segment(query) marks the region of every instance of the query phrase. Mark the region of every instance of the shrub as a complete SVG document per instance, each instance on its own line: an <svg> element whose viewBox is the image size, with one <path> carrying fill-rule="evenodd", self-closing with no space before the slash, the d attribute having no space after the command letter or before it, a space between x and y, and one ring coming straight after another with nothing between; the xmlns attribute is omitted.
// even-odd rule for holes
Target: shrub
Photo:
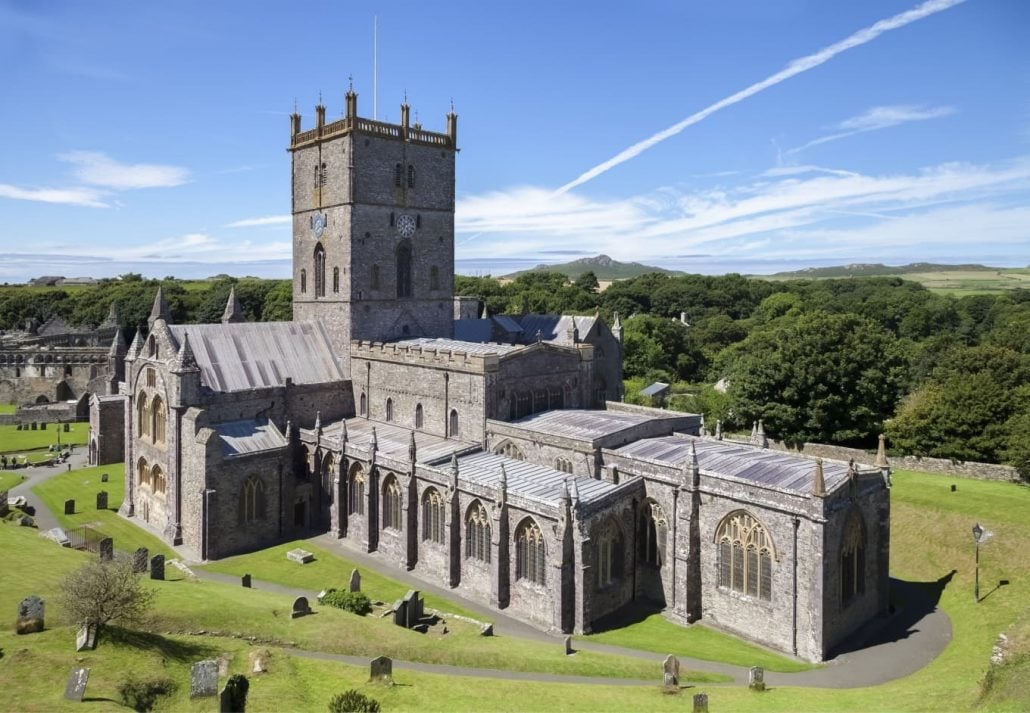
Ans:
<svg viewBox="0 0 1030 713"><path fill-rule="evenodd" d="M176 687L175 682L167 678L162 678L146 680L139 680L129 677L118 686L119 699L122 704L136 711L144 712L152 709L158 697L172 693Z"/></svg>
<svg viewBox="0 0 1030 713"><path fill-rule="evenodd" d="M228 705L228 709L234 713L243 713L245 710L247 694L249 689L249 682L246 676L241 674L235 674L228 679L226 686L229 698Z"/></svg>
<svg viewBox="0 0 1030 713"><path fill-rule="evenodd" d="M340 608L358 615L363 616L371 612L372 608L371 601L367 595L361 592L351 592L347 591L330 589L322 599L322 603L333 607Z"/></svg>
<svg viewBox="0 0 1030 713"><path fill-rule="evenodd" d="M334 695L329 702L329 709L330 713L380 713L380 706L379 702L361 693L354 689L348 689L346 692Z"/></svg>

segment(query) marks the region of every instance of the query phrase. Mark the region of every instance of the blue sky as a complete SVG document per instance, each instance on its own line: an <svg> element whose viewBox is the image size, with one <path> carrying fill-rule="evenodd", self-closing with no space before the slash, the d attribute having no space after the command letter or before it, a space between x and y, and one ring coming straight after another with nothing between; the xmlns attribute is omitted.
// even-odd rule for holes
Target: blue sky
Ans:
<svg viewBox="0 0 1030 713"><path fill-rule="evenodd" d="M361 116L373 116L372 17L379 20L378 118L396 122L404 94L426 129L442 131L452 99L459 118L457 249L460 271L499 274L516 261L559 261L597 253L700 272L764 272L812 264L927 261L1030 265L1030 4L1022 0L741 0L616 3L496 3L48 2L0 2L0 283L46 274L109 276L129 271L187 277L218 273L287 277L290 253L288 119L296 101L308 129L321 93L330 117L341 115L349 76L353 76Z"/></svg>

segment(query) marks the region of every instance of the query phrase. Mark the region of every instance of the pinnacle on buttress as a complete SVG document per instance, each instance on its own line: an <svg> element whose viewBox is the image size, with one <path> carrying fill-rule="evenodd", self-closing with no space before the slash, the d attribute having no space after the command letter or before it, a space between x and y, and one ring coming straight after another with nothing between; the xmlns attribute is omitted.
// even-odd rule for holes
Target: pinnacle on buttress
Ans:
<svg viewBox="0 0 1030 713"><path fill-rule="evenodd" d="M505 468L503 462L500 467L500 484L502 491L506 491L507 487L507 476Z"/></svg>
<svg viewBox="0 0 1030 713"><path fill-rule="evenodd" d="M124 356L127 352L127 346L121 329L117 329L114 337L111 343L108 354L112 357Z"/></svg>
<svg viewBox="0 0 1030 713"><path fill-rule="evenodd" d="M347 423L344 419L341 424L341 434L340 438L341 442L341 447L348 442L348 436Z"/></svg>
<svg viewBox="0 0 1030 713"><path fill-rule="evenodd" d="M108 327L118 327L120 324L121 318L119 305L117 301L112 301L110 305L108 314L101 326L101 328Z"/></svg>
<svg viewBox="0 0 1030 713"><path fill-rule="evenodd" d="M705 437L708 435L705 423L705 418L703 413L700 415L699 434L701 437Z"/></svg>
<svg viewBox="0 0 1030 713"><path fill-rule="evenodd" d="M452 457L450 467L452 474L455 475L457 474L459 469L457 451L452 452Z"/></svg>
<svg viewBox="0 0 1030 713"><path fill-rule="evenodd" d="M136 359L138 356L142 347L142 330L138 328L124 358L130 361Z"/></svg>
<svg viewBox="0 0 1030 713"><path fill-rule="evenodd" d="M826 492L823 468L823 462L821 458L816 460L815 467L815 471L813 483L812 494L817 497L826 497Z"/></svg>
<svg viewBox="0 0 1030 713"><path fill-rule="evenodd" d="M571 480L570 496L573 508L578 507L580 499L580 495L578 489L577 483L575 479Z"/></svg>
<svg viewBox="0 0 1030 713"><path fill-rule="evenodd" d="M717 419L715 433L715 439L720 441L723 439L722 426L721 419Z"/></svg>
<svg viewBox="0 0 1030 713"><path fill-rule="evenodd" d="M188 332L183 332L183 341L170 369L174 373L180 373L188 371L199 371L199 367L196 360L194 353L189 343Z"/></svg>
<svg viewBox="0 0 1030 713"><path fill-rule="evenodd" d="M412 431L410 435L409 450L409 461L413 463L417 461L417 446L414 431Z"/></svg>
<svg viewBox="0 0 1030 713"><path fill-rule="evenodd" d="M375 426L373 426L372 429L370 443L372 450L378 450L378 443L377 434Z"/></svg>
<svg viewBox="0 0 1030 713"><path fill-rule="evenodd" d="M878 448L874 465L879 468L882 469L889 467L889 463L887 459L885 445L885 436L881 433L878 440Z"/></svg>
<svg viewBox="0 0 1030 713"><path fill-rule="evenodd" d="M752 429L749 441L751 444L755 444L757 441L757 437L758 433L757 428L757 421L753 421Z"/></svg>
<svg viewBox="0 0 1030 713"><path fill-rule="evenodd" d="M314 430L320 434L322 430L322 427L320 415L320 411L316 411L316 417L314 425Z"/></svg>
<svg viewBox="0 0 1030 713"><path fill-rule="evenodd" d="M244 322L245 318L242 307L235 293L235 286L232 286L227 300L227 303L221 318L221 323L231 323Z"/></svg>
<svg viewBox="0 0 1030 713"><path fill-rule="evenodd" d="M490 317L486 301L484 300L482 309L480 319L489 319Z"/></svg>
<svg viewBox="0 0 1030 713"><path fill-rule="evenodd" d="M163 295L163 288L159 286L155 295L151 312L148 318L148 327L153 330L153 324L159 319L164 320L167 325L172 323L169 306Z"/></svg>
<svg viewBox="0 0 1030 713"><path fill-rule="evenodd" d="M760 419L757 426L757 435L756 444L763 448L768 448L768 439L766 436L764 429L763 421Z"/></svg>

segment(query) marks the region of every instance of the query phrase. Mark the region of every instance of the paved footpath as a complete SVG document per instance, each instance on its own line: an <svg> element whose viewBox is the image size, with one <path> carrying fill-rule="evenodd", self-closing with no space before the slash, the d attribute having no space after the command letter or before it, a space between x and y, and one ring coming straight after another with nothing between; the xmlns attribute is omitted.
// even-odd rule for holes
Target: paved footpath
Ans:
<svg viewBox="0 0 1030 713"><path fill-rule="evenodd" d="M69 463L72 470L87 467L88 451L87 446L77 446L70 456L67 462L52 466L32 466L10 471L25 476L26 480L15 486L9 490L9 497L25 496L28 504L35 509L34 519L40 532L44 532L59 525L56 518L35 494L30 489L57 475L67 472ZM115 477L122 477L120 469L115 473Z"/></svg>

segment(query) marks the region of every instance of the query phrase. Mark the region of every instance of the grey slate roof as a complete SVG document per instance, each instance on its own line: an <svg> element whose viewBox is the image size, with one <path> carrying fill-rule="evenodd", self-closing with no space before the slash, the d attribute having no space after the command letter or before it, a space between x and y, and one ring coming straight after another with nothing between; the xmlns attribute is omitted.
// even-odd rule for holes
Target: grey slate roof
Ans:
<svg viewBox="0 0 1030 713"><path fill-rule="evenodd" d="M652 420L655 417L634 413L598 410L569 409L547 411L528 416L512 423L522 428L553 435L586 440L592 440L624 430Z"/></svg>
<svg viewBox="0 0 1030 713"><path fill-rule="evenodd" d="M182 343L184 333L188 332L190 343L201 371L204 385L216 392L230 392L284 384L287 377L297 384L325 383L344 380L343 373L321 325L316 322L258 323L168 325L178 345Z"/></svg>
<svg viewBox="0 0 1030 713"><path fill-rule="evenodd" d="M563 481L575 481L581 503L588 503L604 496L618 487L612 483L583 476L575 476L546 467L496 454L481 451L458 457L459 478L495 488L500 486L500 470L503 463L507 478L507 492L543 503L556 506L560 503Z"/></svg>
<svg viewBox="0 0 1030 713"><path fill-rule="evenodd" d="M377 446L379 452L393 458L407 460L411 434L411 430L391 424L373 421L359 417L346 419L349 444L365 447L370 443L372 428L376 428ZM416 430L416 458L418 463L427 463L449 459L453 452L476 447L474 443L452 439L448 439ZM338 442L342 429L342 421L323 426L323 437L334 443Z"/></svg>
<svg viewBox="0 0 1030 713"><path fill-rule="evenodd" d="M739 480L768 488L804 494L812 493L816 461L799 456L746 445L676 434L671 436L643 439L623 446L615 450L618 455L682 467L690 457L690 443L695 444L701 474ZM848 465L839 462L824 461L824 476L827 493L847 481Z"/></svg>
<svg viewBox="0 0 1030 713"><path fill-rule="evenodd" d="M485 319L464 319L454 320L454 335L456 340L467 342L476 342L483 343L492 341L492 320L489 318Z"/></svg>
<svg viewBox="0 0 1030 713"><path fill-rule="evenodd" d="M537 332L541 332L541 339L569 347L572 343L567 332L575 325L582 340L593 327L596 317L590 316L526 314L517 318L521 325L523 341L535 341Z"/></svg>
<svg viewBox="0 0 1030 713"><path fill-rule="evenodd" d="M466 352L472 354L493 354L502 355L523 348L519 346L491 343L487 344L463 341L457 339L437 338L416 338L392 343L399 346L420 347L426 349L434 349L444 351Z"/></svg>
<svg viewBox="0 0 1030 713"><path fill-rule="evenodd" d="M639 394L646 396L656 396L668 392L670 385L662 382L655 382L639 391Z"/></svg>
<svg viewBox="0 0 1030 713"><path fill-rule="evenodd" d="M249 419L215 424L214 428L222 442L222 451L225 458L281 448L287 446L287 440L274 424L266 420L258 420Z"/></svg>

